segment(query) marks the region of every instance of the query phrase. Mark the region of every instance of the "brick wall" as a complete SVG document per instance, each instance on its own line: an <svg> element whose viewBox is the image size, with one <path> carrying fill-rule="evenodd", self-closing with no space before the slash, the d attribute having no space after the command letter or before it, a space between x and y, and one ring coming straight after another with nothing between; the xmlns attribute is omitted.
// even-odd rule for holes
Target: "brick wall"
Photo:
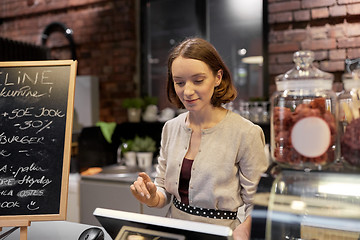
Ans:
<svg viewBox="0 0 360 240"><path fill-rule="evenodd" d="M73 30L75 42L77 46L78 75L92 75L100 78L100 120L121 122L126 120L126 111L121 107L121 103L124 98L134 96L138 93L139 89L136 71L137 54L136 17L136 1L127 0L2 0L0 6L0 36L39 45L41 44L41 34L47 25L55 21L62 22ZM270 84L273 84L274 76L285 72L293 67L292 54L298 50L314 50L316 57L316 65L321 69L335 74L336 81L340 81L341 75L344 71L344 59L360 57L360 0L268 0L269 42L269 64Z"/></svg>
<svg viewBox="0 0 360 240"><path fill-rule="evenodd" d="M41 35L47 25L53 22L61 22L73 30L73 35L76 46L76 52L78 63L78 75L90 75L97 76L100 81L100 120L121 122L126 120L126 112L121 106L122 100L127 97L135 96L138 91L138 86L136 78L136 63L137 47L136 24L136 1L127 0L15 0L2 0L0 6L0 37L41 45ZM57 44L68 44L61 41Z"/></svg>
<svg viewBox="0 0 360 240"><path fill-rule="evenodd" d="M335 81L341 81L341 75L344 71L344 62L347 57L351 59L360 57L360 0L268 0L269 43L268 49L269 53L269 64L270 84L274 84L274 76L285 72L293 67L292 55L295 51L302 50L311 50L315 52L315 63L321 70L335 74Z"/></svg>

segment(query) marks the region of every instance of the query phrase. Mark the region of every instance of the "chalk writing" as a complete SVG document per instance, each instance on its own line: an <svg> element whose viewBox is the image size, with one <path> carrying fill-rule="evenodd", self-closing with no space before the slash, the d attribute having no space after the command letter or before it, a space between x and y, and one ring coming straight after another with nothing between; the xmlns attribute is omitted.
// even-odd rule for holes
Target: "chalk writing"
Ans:
<svg viewBox="0 0 360 240"><path fill-rule="evenodd" d="M27 206L28 209L32 211L38 210L39 208L39 207L35 205L38 204L34 201L31 201Z"/></svg>
<svg viewBox="0 0 360 240"><path fill-rule="evenodd" d="M13 190L1 190L0 192L0 196L13 196Z"/></svg>
<svg viewBox="0 0 360 240"><path fill-rule="evenodd" d="M10 86L24 84L33 84L31 85L41 84L48 85L53 83L50 79L50 73L53 71L49 70L45 70L40 72L38 71L32 73L32 74L25 72L19 71L14 73L15 76L11 78L9 75L10 73L5 71L1 71L0 74L0 85Z"/></svg>
<svg viewBox="0 0 360 240"><path fill-rule="evenodd" d="M26 150L19 150L18 152L22 154L25 154L25 156L30 156L29 152L28 154L29 151L25 149Z"/></svg>
<svg viewBox="0 0 360 240"><path fill-rule="evenodd" d="M43 176L40 178L35 178L28 175L26 175L22 178L24 179L17 180L17 183L20 185L25 184L23 185L28 185L28 187L32 187L35 184L43 185L41 186L44 187L51 183L53 181Z"/></svg>
<svg viewBox="0 0 360 240"><path fill-rule="evenodd" d="M20 136L6 136L4 131L0 135L0 144L9 144L13 143L28 144L44 144L43 139L44 141L44 137L40 137Z"/></svg>
<svg viewBox="0 0 360 240"><path fill-rule="evenodd" d="M6 173L7 169L7 165L5 165L0 168L0 172Z"/></svg>
<svg viewBox="0 0 360 240"><path fill-rule="evenodd" d="M9 186L14 186L16 183L16 179L11 177L7 178L0 178L0 187Z"/></svg>
<svg viewBox="0 0 360 240"><path fill-rule="evenodd" d="M22 117L31 116L32 116L32 114L30 110L34 108L32 107L28 107L24 109L16 109L12 110L11 114L13 115L6 114L8 113L4 113L3 112L4 116L8 116L9 119L13 119Z"/></svg>
<svg viewBox="0 0 360 240"><path fill-rule="evenodd" d="M17 193L17 196L20 197L39 196L43 196L45 191L44 189L40 189L32 190L34 189L30 189L28 190L23 190Z"/></svg>
<svg viewBox="0 0 360 240"><path fill-rule="evenodd" d="M0 208L15 208L15 207L19 208L20 206L19 202L17 201L3 201L5 202L0 202Z"/></svg>
<svg viewBox="0 0 360 240"><path fill-rule="evenodd" d="M4 86L0 92L0 97L5 97L3 98L12 97L33 97L38 98L43 96L47 94L48 93L39 93L38 91L34 90L32 90L30 86L26 86L22 87L18 90L10 90L5 87Z"/></svg>
<svg viewBox="0 0 360 240"><path fill-rule="evenodd" d="M41 72L36 72L31 74L26 72L19 71L11 74L10 72L0 71L0 86L4 86L0 92L0 97L8 98L9 97L28 97L39 98L43 96L51 93L52 89L49 85L55 84L50 80L52 71L50 70L45 70ZM40 92L37 90L35 90L31 87L37 85L48 85L50 88L46 88L44 92ZM15 86L22 86L18 89L10 89Z"/></svg>
<svg viewBox="0 0 360 240"><path fill-rule="evenodd" d="M5 150L0 150L0 156L4 157L8 157L12 154L11 153Z"/></svg>
<svg viewBox="0 0 360 240"><path fill-rule="evenodd" d="M18 127L21 130L25 130L29 128L37 128L40 129L36 132L37 134L46 129L50 129L50 125L54 122L52 121L44 120L44 122L40 120L32 121L34 120L28 120L30 121L26 121L20 124L18 123L14 124L14 127Z"/></svg>
<svg viewBox="0 0 360 240"><path fill-rule="evenodd" d="M0 62L0 195L0 221L2 216L21 216L21 220L26 215L35 216L50 214L54 215L58 214L62 200L64 166L69 162L68 157L64 155L70 152L64 153L67 127L69 97L73 103L73 94L68 92L74 90L74 83L71 79L71 68L63 64L53 66L45 65L29 65L28 61L24 66L7 66Z"/></svg>
<svg viewBox="0 0 360 240"><path fill-rule="evenodd" d="M8 112L3 112L1 115L4 117L6 117L11 120L13 119L27 117L31 117L33 116L37 118L48 117L53 117L51 118L57 117L62 118L66 116L63 112L63 110L50 108L43 107L35 109L34 107L27 107L22 109L17 108L13 109L10 113Z"/></svg>
<svg viewBox="0 0 360 240"><path fill-rule="evenodd" d="M35 115L35 117L42 117L44 116L49 117L47 116L52 117L59 117L61 118L65 116L66 115L61 112L63 111L58 110L43 108L41 108L41 113L39 115Z"/></svg>
<svg viewBox="0 0 360 240"><path fill-rule="evenodd" d="M29 166L22 166L18 167L18 169L17 170L13 172L13 176L15 177L19 176L17 175L21 173L36 172L40 172L47 171L42 168L43 167L38 166L34 163L33 163Z"/></svg>

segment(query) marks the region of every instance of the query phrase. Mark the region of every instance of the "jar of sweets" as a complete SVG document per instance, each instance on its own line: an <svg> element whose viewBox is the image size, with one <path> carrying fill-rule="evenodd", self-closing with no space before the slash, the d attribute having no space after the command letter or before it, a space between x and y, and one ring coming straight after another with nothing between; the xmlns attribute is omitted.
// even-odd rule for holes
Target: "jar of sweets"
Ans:
<svg viewBox="0 0 360 240"><path fill-rule="evenodd" d="M337 96L332 90L333 75L320 70L313 65L314 55L313 51L299 51L294 53L293 58L295 64L294 68L285 73L278 76L275 79L277 90L273 95L271 99L271 157L282 167L287 168L305 170L321 170L337 159Z"/></svg>
<svg viewBox="0 0 360 240"><path fill-rule="evenodd" d="M351 167L355 168L360 169L360 58L359 61L359 67L351 72L343 75L344 92L339 95L339 107L340 111L339 118L339 127L340 140L341 156L344 163Z"/></svg>

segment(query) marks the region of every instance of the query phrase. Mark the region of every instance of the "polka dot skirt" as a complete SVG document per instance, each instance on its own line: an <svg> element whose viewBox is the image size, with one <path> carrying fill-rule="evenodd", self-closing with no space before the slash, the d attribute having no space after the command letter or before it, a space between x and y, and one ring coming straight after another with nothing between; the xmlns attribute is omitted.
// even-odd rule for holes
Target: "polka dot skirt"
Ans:
<svg viewBox="0 0 360 240"><path fill-rule="evenodd" d="M237 217L237 212L227 211L218 210L203 208L195 207L188 205L185 204L178 201L176 197L173 198L173 203L176 208L180 210L189 214L216 219L224 219L235 220Z"/></svg>

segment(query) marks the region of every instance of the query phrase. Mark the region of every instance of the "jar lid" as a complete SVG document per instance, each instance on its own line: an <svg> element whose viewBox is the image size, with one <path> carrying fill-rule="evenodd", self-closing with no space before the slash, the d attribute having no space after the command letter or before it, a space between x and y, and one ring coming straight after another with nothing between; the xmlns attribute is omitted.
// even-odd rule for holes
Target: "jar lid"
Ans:
<svg viewBox="0 0 360 240"><path fill-rule="evenodd" d="M332 76L334 75L320 70L313 65L314 57L314 52L310 51L298 51L294 53L293 58L295 65L292 69L283 74L278 75L275 79L277 90L282 91L289 89L316 89L331 90L334 77Z"/></svg>
<svg viewBox="0 0 360 240"><path fill-rule="evenodd" d="M342 79L344 85L344 89L348 91L355 88L359 88L360 90L360 67L355 69L352 72L343 74Z"/></svg>

